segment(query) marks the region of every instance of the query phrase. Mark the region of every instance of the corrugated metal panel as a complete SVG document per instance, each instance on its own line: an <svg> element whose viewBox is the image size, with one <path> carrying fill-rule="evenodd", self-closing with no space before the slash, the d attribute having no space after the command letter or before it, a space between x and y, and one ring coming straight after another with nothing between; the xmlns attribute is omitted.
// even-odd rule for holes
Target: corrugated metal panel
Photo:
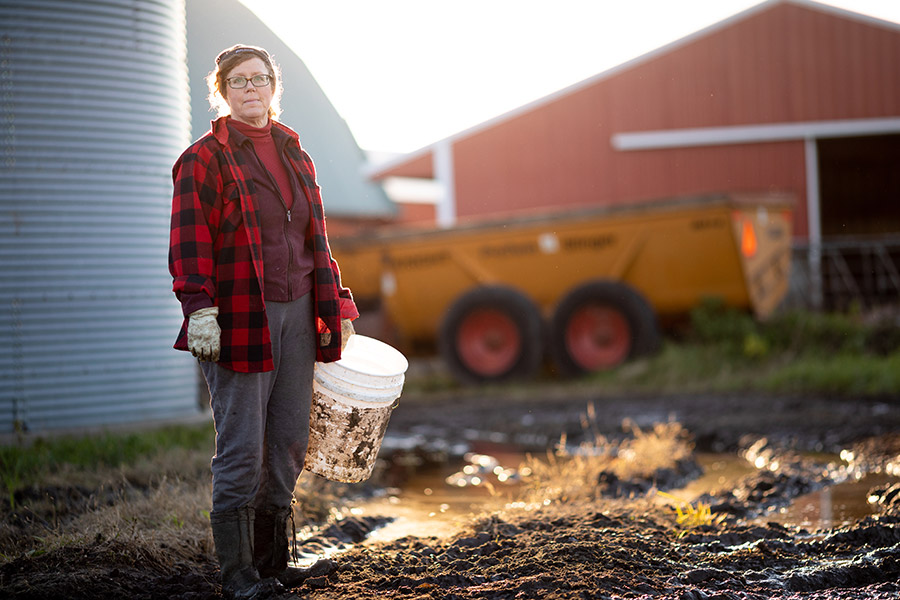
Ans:
<svg viewBox="0 0 900 600"><path fill-rule="evenodd" d="M166 266L171 189L171 165L189 141L189 111L183 0L3 0L0 4L0 90L2 142L0 212L0 433L22 428L34 431L178 417L197 412L197 370L191 358L170 348L182 319Z"/></svg>

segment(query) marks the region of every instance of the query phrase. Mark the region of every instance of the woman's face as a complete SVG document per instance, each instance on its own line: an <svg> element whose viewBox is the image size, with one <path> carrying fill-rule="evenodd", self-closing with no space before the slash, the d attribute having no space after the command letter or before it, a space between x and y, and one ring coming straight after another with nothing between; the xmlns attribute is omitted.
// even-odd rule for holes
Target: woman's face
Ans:
<svg viewBox="0 0 900 600"><path fill-rule="evenodd" d="M249 79L256 75L269 73L263 60L255 57L236 65L227 75L226 79L225 100L230 108L232 118L247 124L258 127L264 126L268 120L268 111L273 98L273 82L261 87L256 87L249 81L244 89L233 89L228 86L227 79L240 76Z"/></svg>

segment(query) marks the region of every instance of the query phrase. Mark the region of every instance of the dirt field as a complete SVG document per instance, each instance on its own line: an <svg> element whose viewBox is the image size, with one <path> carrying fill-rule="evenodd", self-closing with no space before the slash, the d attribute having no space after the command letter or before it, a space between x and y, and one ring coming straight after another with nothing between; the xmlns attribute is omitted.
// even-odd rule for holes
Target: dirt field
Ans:
<svg viewBox="0 0 900 600"><path fill-rule="evenodd" d="M336 557L339 569L280 596L315 599L434 598L447 600L478 598L517 599L657 598L688 599L847 598L888 599L900 596L900 430L900 398L871 399L693 395L658 397L606 397L590 389L569 386L515 392L466 390L421 396L405 395L391 420L390 435L418 437L425 446L486 440L535 450L552 446L564 432L572 445L588 435L583 414L591 402L596 414L590 435L625 437L621 424L627 419L640 428L674 420L692 436L697 451L731 454L742 452L763 468L721 490L712 490L696 500L713 509L711 523L692 528L679 525L672 506L648 500L647 490L679 486L699 473L695 460L680 461L678 469L646 479L624 480L601 476L585 499L513 508L476 517L450 538L408 537L380 544L361 544L370 531L391 516L346 518L323 529L304 546L332 543L350 548ZM166 560L141 545L104 537L41 554L9 555L0 567L0 596L7 598L129 598L220 599L209 539L187 536ZM765 515L798 495L830 484L840 475L894 469L893 484L868 492L879 513L836 529L812 531L765 522ZM8 523L28 521L23 513L8 515ZM834 458L844 449L846 461Z"/></svg>

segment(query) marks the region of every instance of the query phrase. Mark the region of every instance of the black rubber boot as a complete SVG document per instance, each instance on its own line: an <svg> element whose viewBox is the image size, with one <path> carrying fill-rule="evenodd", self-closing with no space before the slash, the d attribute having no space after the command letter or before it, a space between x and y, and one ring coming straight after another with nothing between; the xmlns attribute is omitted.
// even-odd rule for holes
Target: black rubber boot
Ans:
<svg viewBox="0 0 900 600"><path fill-rule="evenodd" d="M334 571L337 567L336 563L329 559L321 559L309 567L301 568L288 566L289 556L289 541L287 533L288 523L291 513L290 507L269 510L261 510L257 513L254 530L256 543L254 555L254 563L261 577L274 577L286 588L298 587L308 578L326 575Z"/></svg>
<svg viewBox="0 0 900 600"><path fill-rule="evenodd" d="M254 509L248 506L237 509L210 513L210 520L214 541L216 554L219 561L224 595L237 600L261 600L269 598L284 588L274 579L261 579L253 561Z"/></svg>

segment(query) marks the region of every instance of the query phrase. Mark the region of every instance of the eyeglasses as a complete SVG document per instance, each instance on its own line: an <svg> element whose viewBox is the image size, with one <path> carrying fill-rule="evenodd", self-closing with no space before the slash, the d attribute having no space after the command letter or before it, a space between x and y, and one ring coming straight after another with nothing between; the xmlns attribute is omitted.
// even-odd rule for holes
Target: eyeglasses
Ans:
<svg viewBox="0 0 900 600"><path fill-rule="evenodd" d="M248 78L241 76L232 77L225 80L230 88L233 89L242 89L247 87L248 82L253 84L254 87L262 87L270 84L272 77L267 74L259 74Z"/></svg>

